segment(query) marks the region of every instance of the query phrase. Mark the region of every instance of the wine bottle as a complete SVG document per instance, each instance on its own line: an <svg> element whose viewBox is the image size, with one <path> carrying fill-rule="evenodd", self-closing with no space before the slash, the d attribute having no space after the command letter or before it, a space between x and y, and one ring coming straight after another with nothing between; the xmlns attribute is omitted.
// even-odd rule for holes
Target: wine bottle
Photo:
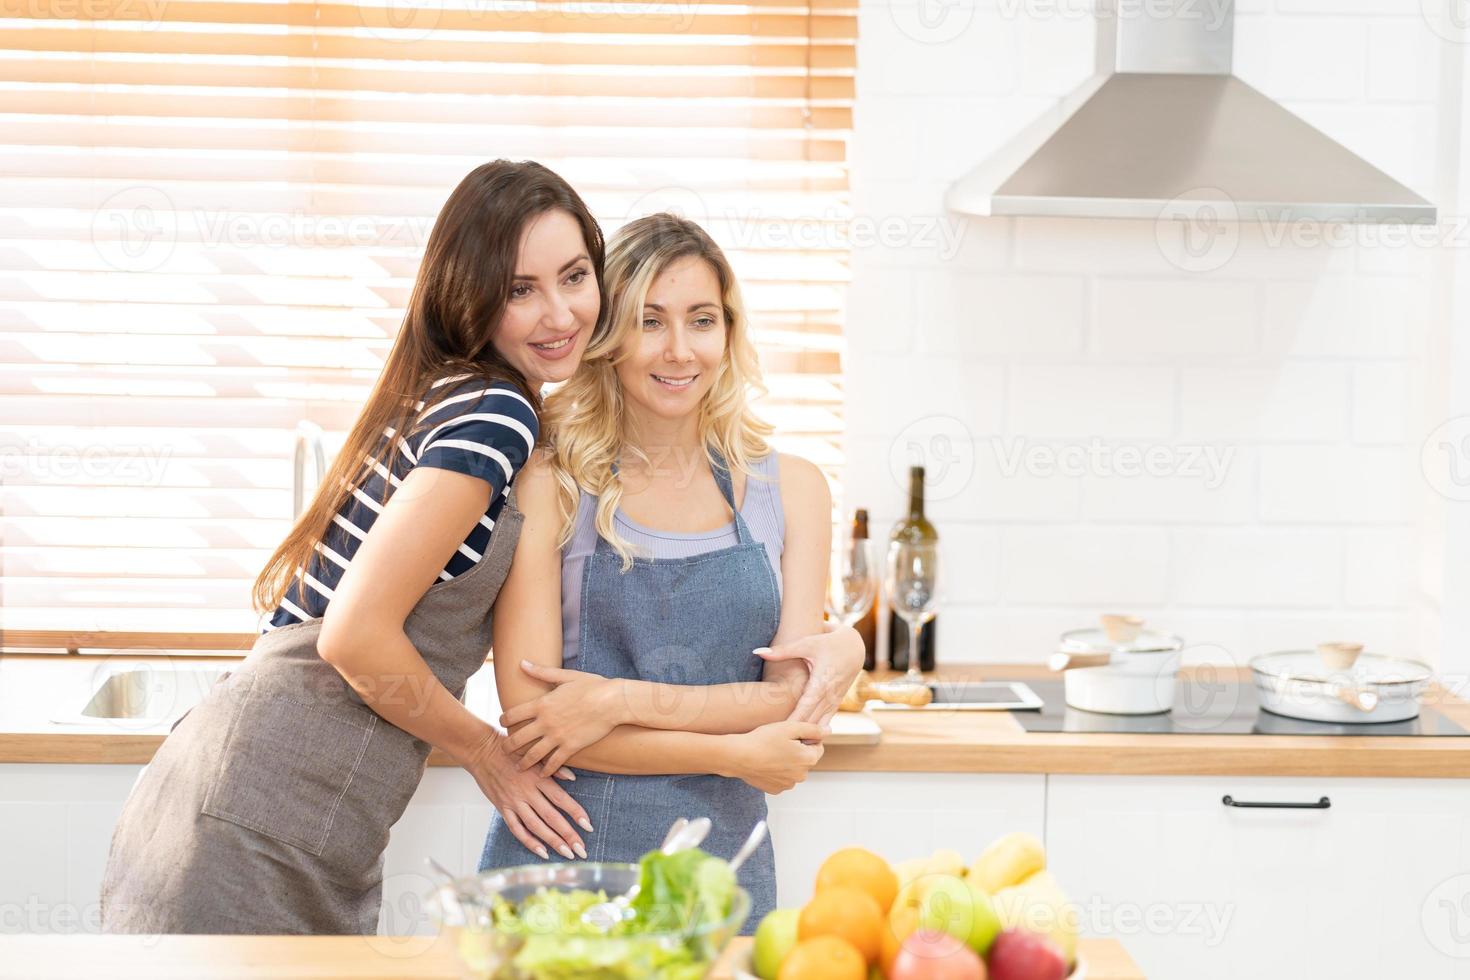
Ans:
<svg viewBox="0 0 1470 980"><path fill-rule="evenodd" d="M873 671L877 665L877 595L867 611L854 625L864 644L864 671ZM851 536L855 545L866 549L869 537L867 509L858 508L854 513ZM869 556L876 560L876 556Z"/></svg>
<svg viewBox="0 0 1470 980"><path fill-rule="evenodd" d="M936 528L924 517L924 482L925 472L922 466L910 467L909 509L907 517L896 524L890 537L890 542L929 543L938 544L939 537ZM895 671L907 671L909 662L909 629L907 623L895 612L890 610L889 636L890 668ZM923 671L935 670L937 621L937 615L922 626L919 638L919 668Z"/></svg>

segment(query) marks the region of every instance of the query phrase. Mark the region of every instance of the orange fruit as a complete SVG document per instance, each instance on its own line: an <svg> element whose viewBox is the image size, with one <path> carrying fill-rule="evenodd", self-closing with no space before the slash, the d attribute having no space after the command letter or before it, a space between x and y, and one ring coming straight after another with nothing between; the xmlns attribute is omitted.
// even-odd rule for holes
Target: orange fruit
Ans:
<svg viewBox="0 0 1470 980"><path fill-rule="evenodd" d="M832 887L817 893L801 911L798 920L798 941L821 936L834 936L844 940L859 951L866 963L876 962L881 951L882 936L886 929L884 917L875 900L864 891L847 887Z"/></svg>
<svg viewBox="0 0 1470 980"><path fill-rule="evenodd" d="M864 891L874 898L884 915L888 912L899 889L898 876L883 858L866 849L853 847L836 851L823 862L817 875L815 891L819 892L831 887L851 887Z"/></svg>
<svg viewBox="0 0 1470 980"><path fill-rule="evenodd" d="M848 942L835 936L825 935L799 941L782 960L777 980L867 980L867 966L861 953Z"/></svg>
<svg viewBox="0 0 1470 980"><path fill-rule="evenodd" d="M894 961L905 939L920 927L920 910L915 906L907 904L897 904L890 912L881 937L879 963L885 976L891 972Z"/></svg>

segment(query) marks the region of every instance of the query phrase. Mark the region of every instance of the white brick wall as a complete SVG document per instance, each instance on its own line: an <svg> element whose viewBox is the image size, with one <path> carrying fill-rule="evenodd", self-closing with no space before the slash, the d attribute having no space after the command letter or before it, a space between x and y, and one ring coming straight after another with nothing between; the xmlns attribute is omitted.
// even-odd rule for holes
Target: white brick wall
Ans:
<svg viewBox="0 0 1470 980"><path fill-rule="evenodd" d="M1432 584L1445 557L1443 498L1428 488L1420 468L1420 445L1441 421L1449 318L1434 297L1449 267L1428 248L1367 239L1324 244L1280 228L1241 226L1235 256L1214 272L1185 272L1152 222L1046 218L976 219L943 214L946 186L1092 71L1093 24L1082 18L1036 14L1057 6L1000 0L863 0L853 163L854 205L859 216L906 216L914 221L914 247L857 249L848 313L848 507L868 506L882 535L903 509L903 445L953 417L969 434L931 511L946 544L949 577L939 655L947 662L1038 660L1050 652L1057 632L1112 609L1136 611L1237 663L1263 650L1357 636L1379 649L1438 661L1438 600ZM1453 202L1457 189L1442 144L1464 113L1462 92L1444 96L1443 64L1464 54L1430 30L1415 3L1398 0L1242 0L1237 21L1236 69L1242 77L1433 200ZM957 242L920 244L917 230L936 219L949 221ZM1208 449L1224 464L1213 478L1191 469L1190 460ZM1140 466L1151 450L1163 466Z"/></svg>

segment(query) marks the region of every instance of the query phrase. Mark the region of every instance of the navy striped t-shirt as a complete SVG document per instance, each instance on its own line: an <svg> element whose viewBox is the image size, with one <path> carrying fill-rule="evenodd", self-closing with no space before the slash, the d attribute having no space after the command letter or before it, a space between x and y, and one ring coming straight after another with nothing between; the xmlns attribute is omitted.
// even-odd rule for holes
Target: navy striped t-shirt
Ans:
<svg viewBox="0 0 1470 980"><path fill-rule="evenodd" d="M336 516L302 576L300 570L263 631L323 616L342 575L382 509L384 479L390 482L389 496L411 469L419 465L450 470L485 479L491 489L489 508L439 574L440 581L448 581L474 567L489 546L490 537L509 490L510 481L529 458L540 428L534 409L521 392L508 383L486 384L482 379L463 375L438 380L431 387L432 407L425 413L423 400L415 406L420 414L387 468L379 461L362 487L356 488ZM379 453L396 432L390 426L379 445ZM438 388L453 386L440 398Z"/></svg>

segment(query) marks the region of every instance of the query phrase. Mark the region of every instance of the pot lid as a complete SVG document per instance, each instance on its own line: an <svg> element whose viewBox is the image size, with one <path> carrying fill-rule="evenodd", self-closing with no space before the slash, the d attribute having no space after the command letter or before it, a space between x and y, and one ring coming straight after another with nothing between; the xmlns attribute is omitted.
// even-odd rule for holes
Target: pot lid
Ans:
<svg viewBox="0 0 1470 980"><path fill-rule="evenodd" d="M1269 653L1252 658L1249 665L1255 671L1267 675L1294 680L1328 683L1351 683L1357 685L1384 685L1421 683L1432 677L1432 670L1421 662L1371 653L1361 654L1350 668L1338 670L1330 669L1315 650L1288 650Z"/></svg>
<svg viewBox="0 0 1470 980"><path fill-rule="evenodd" d="M1160 631L1143 629L1131 640L1124 642L1113 642L1102 628L1084 628L1064 632L1061 636L1061 648L1063 652L1076 654L1093 653L1118 653L1133 654L1174 652L1182 649L1184 642L1181 637Z"/></svg>

